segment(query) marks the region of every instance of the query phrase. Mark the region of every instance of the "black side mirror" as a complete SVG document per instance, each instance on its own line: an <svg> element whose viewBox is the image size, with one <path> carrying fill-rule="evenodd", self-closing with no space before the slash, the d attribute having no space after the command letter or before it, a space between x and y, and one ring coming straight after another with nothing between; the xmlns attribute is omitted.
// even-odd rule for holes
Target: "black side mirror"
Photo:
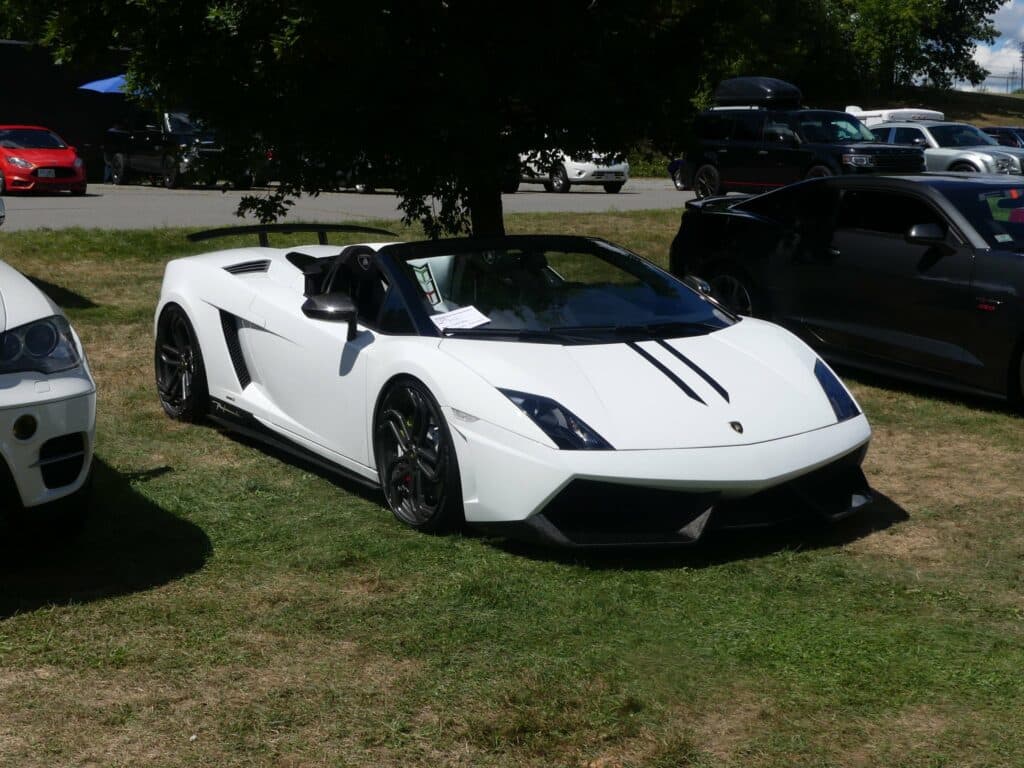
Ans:
<svg viewBox="0 0 1024 768"><path fill-rule="evenodd" d="M350 341L356 338L356 308L351 298L348 294L337 292L310 296L302 306L303 313L312 319L330 322L348 322L348 327L347 339Z"/></svg>
<svg viewBox="0 0 1024 768"><path fill-rule="evenodd" d="M936 223L933 222L929 223L917 224L910 227L905 236L905 240L909 243L924 245L942 245L946 243L946 233L944 228Z"/></svg>
<svg viewBox="0 0 1024 768"><path fill-rule="evenodd" d="M712 295L712 289L709 283L696 275L688 274L684 276L683 281L685 283L691 288L699 293L706 295Z"/></svg>

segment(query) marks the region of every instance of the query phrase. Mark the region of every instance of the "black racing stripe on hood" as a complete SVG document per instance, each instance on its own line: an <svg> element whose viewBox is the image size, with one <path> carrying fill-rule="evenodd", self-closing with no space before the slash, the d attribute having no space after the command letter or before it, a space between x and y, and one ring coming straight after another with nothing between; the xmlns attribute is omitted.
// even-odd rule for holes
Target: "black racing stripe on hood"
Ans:
<svg viewBox="0 0 1024 768"><path fill-rule="evenodd" d="M704 381L723 397L726 402L730 402L730 397L727 390L705 371L683 354L662 339L654 339L658 344L700 376Z"/></svg>
<svg viewBox="0 0 1024 768"><path fill-rule="evenodd" d="M707 406L705 401L691 388L680 378L649 353L644 350L635 342L625 342L630 348L653 365L691 398Z"/></svg>

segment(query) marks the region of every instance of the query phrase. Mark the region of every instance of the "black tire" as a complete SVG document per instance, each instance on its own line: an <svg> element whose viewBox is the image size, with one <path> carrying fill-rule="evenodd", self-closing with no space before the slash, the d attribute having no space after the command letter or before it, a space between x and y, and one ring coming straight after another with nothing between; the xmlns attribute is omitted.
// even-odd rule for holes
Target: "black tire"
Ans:
<svg viewBox="0 0 1024 768"><path fill-rule="evenodd" d="M963 172L976 173L980 171L970 163L966 162L958 162L950 166L950 171L957 172Z"/></svg>
<svg viewBox="0 0 1024 768"><path fill-rule="evenodd" d="M515 194L518 190L521 182L517 179L513 181L511 180L504 182L501 191L504 194Z"/></svg>
<svg viewBox="0 0 1024 768"><path fill-rule="evenodd" d="M166 167L162 179L163 186L168 189L175 189L182 186L182 174L173 162Z"/></svg>
<svg viewBox="0 0 1024 768"><path fill-rule="evenodd" d="M829 167L822 165L817 165L811 167L805 175L805 179L830 177L834 175L833 171Z"/></svg>
<svg viewBox="0 0 1024 768"><path fill-rule="evenodd" d="M563 165L560 164L551 169L548 182L544 188L555 193L566 193L570 191L571 187L566 170Z"/></svg>
<svg viewBox="0 0 1024 768"><path fill-rule="evenodd" d="M603 185L605 192L611 194L616 194L620 192L624 185L624 182L615 182L613 183L607 183Z"/></svg>
<svg viewBox="0 0 1024 768"><path fill-rule="evenodd" d="M125 155L118 153L111 158L111 173L110 180L113 185L125 185L128 181L129 173L127 165L127 161Z"/></svg>
<svg viewBox="0 0 1024 768"><path fill-rule="evenodd" d="M193 327L183 308L177 304L171 303L166 306L161 313L158 323L154 354L155 379L159 398L164 411L170 418L185 422L196 422L202 420L210 406L204 362L199 343Z"/></svg>
<svg viewBox="0 0 1024 768"><path fill-rule="evenodd" d="M671 175L672 180L676 190L679 191L685 191L686 187L685 181L683 177L683 168L676 168Z"/></svg>
<svg viewBox="0 0 1024 768"><path fill-rule="evenodd" d="M715 268L708 279L714 297L735 314L763 318L768 317L768 307L761 291L746 271L737 265L727 264Z"/></svg>
<svg viewBox="0 0 1024 768"><path fill-rule="evenodd" d="M462 528L464 518L458 462L450 432L437 401L420 381L410 377L401 377L389 385L377 409L374 427L374 454L384 496L388 506L399 521L416 530L428 533L444 533Z"/></svg>
<svg viewBox="0 0 1024 768"><path fill-rule="evenodd" d="M721 184L719 171L714 165L706 164L698 168L694 176L693 189L697 198L702 199L720 194L720 188Z"/></svg>

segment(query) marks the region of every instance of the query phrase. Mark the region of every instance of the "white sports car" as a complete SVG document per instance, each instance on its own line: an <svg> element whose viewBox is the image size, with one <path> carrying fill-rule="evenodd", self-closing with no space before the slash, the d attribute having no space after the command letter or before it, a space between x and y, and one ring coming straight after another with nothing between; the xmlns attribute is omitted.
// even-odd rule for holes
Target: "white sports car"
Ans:
<svg viewBox="0 0 1024 768"><path fill-rule="evenodd" d="M88 488L95 435L96 390L81 343L59 307L17 270L0 261L0 459L0 513L14 512L30 521L44 512L74 513L84 510L80 497ZM3 204L0 200L0 224L3 220Z"/></svg>
<svg viewBox="0 0 1024 768"><path fill-rule="evenodd" d="M209 418L380 488L399 521L423 531L440 531L466 524L498 534L529 537L563 545L694 542L707 528L766 524L806 512L837 520L871 501L860 466L872 433L857 403L828 366L797 338L773 324L733 316L707 296L625 249L600 240L571 236L512 236L495 239L224 250L169 262L155 318L156 384L164 410L175 419ZM258 232L302 230L300 226L233 228Z"/></svg>

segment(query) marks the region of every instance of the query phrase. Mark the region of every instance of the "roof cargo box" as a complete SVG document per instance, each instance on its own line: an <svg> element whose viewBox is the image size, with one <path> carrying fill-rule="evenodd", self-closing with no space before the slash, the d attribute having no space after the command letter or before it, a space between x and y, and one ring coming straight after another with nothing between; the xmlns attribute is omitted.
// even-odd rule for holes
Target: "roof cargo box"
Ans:
<svg viewBox="0 0 1024 768"><path fill-rule="evenodd" d="M799 108L802 94L795 85L775 78L765 77L738 77L721 81L715 92L714 99L718 106L773 106L785 108Z"/></svg>

